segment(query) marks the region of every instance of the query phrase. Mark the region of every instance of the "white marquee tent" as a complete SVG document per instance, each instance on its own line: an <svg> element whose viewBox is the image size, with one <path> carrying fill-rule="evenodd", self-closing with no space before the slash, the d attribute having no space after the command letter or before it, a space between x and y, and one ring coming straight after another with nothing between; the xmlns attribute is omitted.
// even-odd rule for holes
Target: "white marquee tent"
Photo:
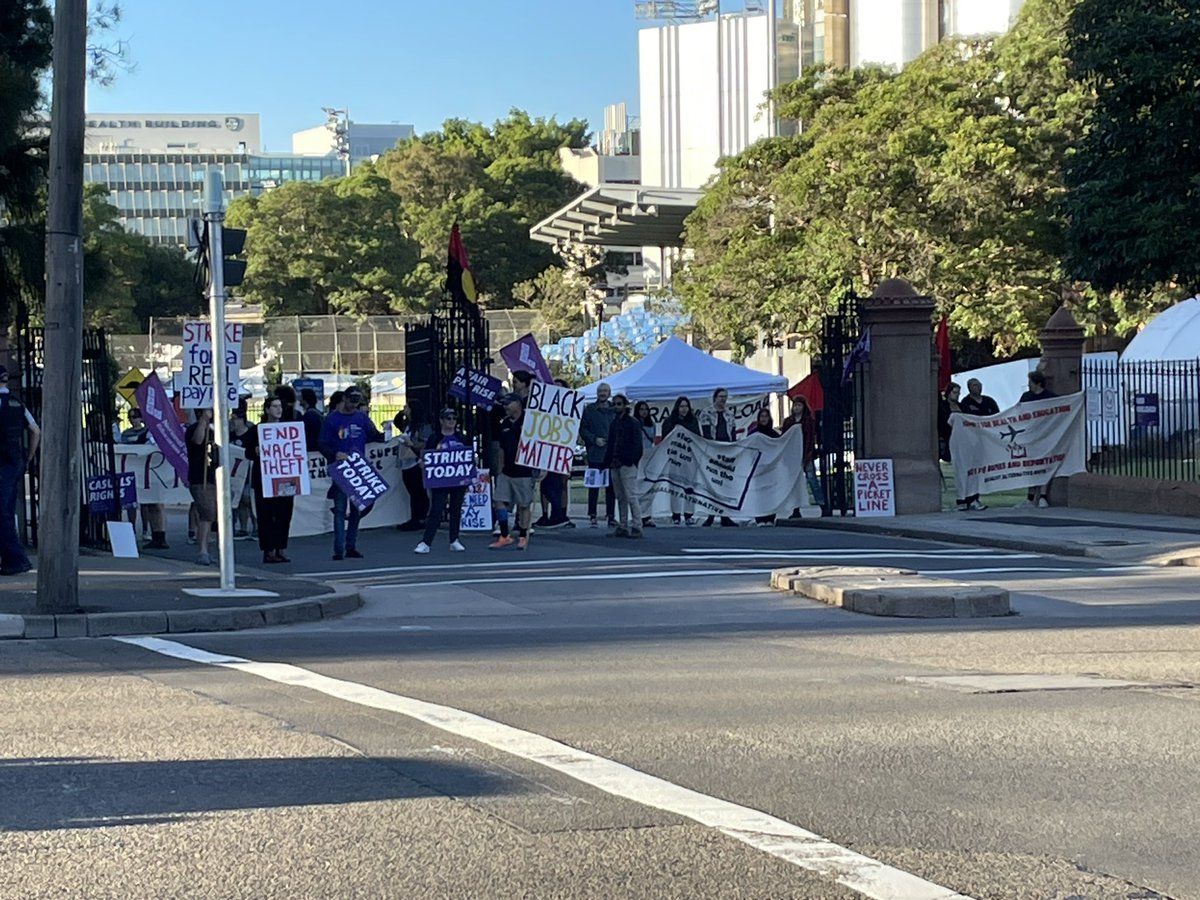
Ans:
<svg viewBox="0 0 1200 900"><path fill-rule="evenodd" d="M1121 355L1121 361L1194 360L1200 358L1200 295L1174 305L1161 312L1134 337Z"/></svg>
<svg viewBox="0 0 1200 900"><path fill-rule="evenodd" d="M785 392L788 386L787 378L756 371L738 364L722 361L672 335L639 361L600 380L610 385L614 393L621 393L631 400L667 400L682 395L707 398L717 388L726 388L733 398ZM580 389L589 400L594 399L597 382Z"/></svg>

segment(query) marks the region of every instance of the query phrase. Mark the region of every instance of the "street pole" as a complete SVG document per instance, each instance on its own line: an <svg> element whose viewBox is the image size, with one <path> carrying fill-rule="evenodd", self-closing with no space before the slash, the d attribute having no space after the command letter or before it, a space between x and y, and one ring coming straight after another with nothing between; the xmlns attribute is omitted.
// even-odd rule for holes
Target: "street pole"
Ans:
<svg viewBox="0 0 1200 900"><path fill-rule="evenodd" d="M224 215L222 172L214 168L206 174L204 216L207 230L210 273L209 298L212 342L213 390L213 423L219 462L216 472L217 526L221 589L232 592L236 589L235 582L229 447L229 415L225 361L225 299L222 238Z"/></svg>
<svg viewBox="0 0 1200 900"><path fill-rule="evenodd" d="M768 25L767 29L768 51L768 101L767 105L768 123L768 137L778 137L778 121L776 117L775 91L778 86L778 72L779 68L778 53L778 39L777 0L768 0Z"/></svg>
<svg viewBox="0 0 1200 900"><path fill-rule="evenodd" d="M54 16L53 75L46 244L47 278L44 324L43 408L36 608L42 613L75 612L79 606L78 578L81 482L81 417L83 289L82 260L83 152L84 148L87 0L56 0Z"/></svg>

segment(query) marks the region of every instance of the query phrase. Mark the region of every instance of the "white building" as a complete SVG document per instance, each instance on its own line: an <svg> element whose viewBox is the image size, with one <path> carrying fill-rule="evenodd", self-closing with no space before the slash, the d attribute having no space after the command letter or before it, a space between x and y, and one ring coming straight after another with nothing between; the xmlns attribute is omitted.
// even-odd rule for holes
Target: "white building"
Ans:
<svg viewBox="0 0 1200 900"><path fill-rule="evenodd" d="M182 153L243 153L256 154L261 151L260 116L252 113L88 113L85 123L85 153L104 153L175 152Z"/></svg>
<svg viewBox="0 0 1200 900"><path fill-rule="evenodd" d="M414 125L393 123L379 124L361 123L350 119L347 132L349 150L352 163L370 159L392 149L399 141L411 139L415 132ZM292 134L292 153L300 155L337 156L333 132L327 123Z"/></svg>

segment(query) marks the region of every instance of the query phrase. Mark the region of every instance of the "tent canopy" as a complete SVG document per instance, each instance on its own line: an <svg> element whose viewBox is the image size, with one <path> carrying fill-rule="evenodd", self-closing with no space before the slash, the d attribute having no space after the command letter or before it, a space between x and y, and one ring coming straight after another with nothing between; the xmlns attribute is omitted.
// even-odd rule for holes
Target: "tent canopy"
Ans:
<svg viewBox="0 0 1200 900"><path fill-rule="evenodd" d="M1149 322L1132 340L1121 355L1122 361L1194 360L1200 357L1200 295L1174 305L1166 309Z"/></svg>
<svg viewBox="0 0 1200 900"><path fill-rule="evenodd" d="M668 400L682 395L693 396L709 395L719 388L726 388L732 396L747 396L783 392L789 386L786 378L756 371L740 365L720 360L673 335L636 363L600 380L610 385L614 393L621 393L631 400ZM595 397L597 382L580 389L589 400Z"/></svg>

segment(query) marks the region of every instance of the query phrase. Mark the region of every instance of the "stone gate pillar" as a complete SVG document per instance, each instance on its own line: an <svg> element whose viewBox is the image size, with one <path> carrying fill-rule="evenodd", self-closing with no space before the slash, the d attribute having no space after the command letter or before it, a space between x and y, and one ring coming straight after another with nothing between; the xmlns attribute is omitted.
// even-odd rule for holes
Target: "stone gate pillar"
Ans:
<svg viewBox="0 0 1200 900"><path fill-rule="evenodd" d="M1083 328L1079 325L1070 311L1065 306L1059 308L1050 318L1039 335L1042 352L1042 358L1038 367L1045 375L1047 389L1058 395L1064 395L1079 392L1082 388L1082 365L1085 341ZM1064 477L1053 478L1047 492L1047 498L1052 506L1068 506L1068 479Z"/></svg>
<svg viewBox="0 0 1200 900"><path fill-rule="evenodd" d="M863 378L862 458L892 458L896 487L896 514L941 512L941 476L937 461L937 363L934 351L932 315L935 307L933 298L920 295L902 279L890 279L881 283L862 304L861 317L863 328L871 327L871 353Z"/></svg>

